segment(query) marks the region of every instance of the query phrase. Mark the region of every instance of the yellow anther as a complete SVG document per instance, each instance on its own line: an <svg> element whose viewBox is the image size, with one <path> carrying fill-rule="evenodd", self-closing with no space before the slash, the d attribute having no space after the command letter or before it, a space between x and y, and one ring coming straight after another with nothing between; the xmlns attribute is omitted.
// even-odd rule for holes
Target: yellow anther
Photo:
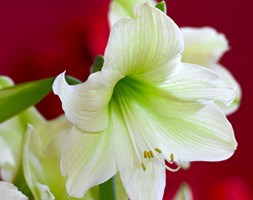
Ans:
<svg viewBox="0 0 253 200"><path fill-rule="evenodd" d="M149 159L154 158L154 155L152 151L151 150L149 151L144 151L144 157L145 159Z"/></svg>
<svg viewBox="0 0 253 200"><path fill-rule="evenodd" d="M150 151L147 151L148 158L151 159L152 157Z"/></svg>
<svg viewBox="0 0 253 200"><path fill-rule="evenodd" d="M148 151L146 151L147 157L149 160L150 158L150 156Z"/></svg>
<svg viewBox="0 0 253 200"><path fill-rule="evenodd" d="M146 171L146 167L145 167L144 163L141 163L142 168L145 172Z"/></svg>
<svg viewBox="0 0 253 200"><path fill-rule="evenodd" d="M174 154L172 152L170 155L170 161L173 162L174 162Z"/></svg>
<svg viewBox="0 0 253 200"><path fill-rule="evenodd" d="M147 151L144 151L144 158L147 159Z"/></svg>
<svg viewBox="0 0 253 200"><path fill-rule="evenodd" d="M151 158L154 158L154 155L152 151L151 150L149 151L150 153Z"/></svg>
<svg viewBox="0 0 253 200"><path fill-rule="evenodd" d="M159 148L155 148L155 151L159 152L157 153L162 153L162 152Z"/></svg>

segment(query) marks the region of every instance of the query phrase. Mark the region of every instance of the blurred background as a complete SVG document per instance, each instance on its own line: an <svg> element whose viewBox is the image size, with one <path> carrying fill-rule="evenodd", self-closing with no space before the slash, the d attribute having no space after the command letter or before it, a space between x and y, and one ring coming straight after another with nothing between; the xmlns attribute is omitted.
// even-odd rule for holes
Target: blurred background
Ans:
<svg viewBox="0 0 253 200"><path fill-rule="evenodd" d="M54 76L66 70L68 74L76 77L83 81L87 78L93 58L98 54L103 54L109 34L109 29L107 19L107 13L109 5L109 0L96 0L92 1L78 0L67 1L61 0L11 0L5 1L1 0L0 5L0 75L9 75L16 83ZM192 26L197 27L210 26L225 34L230 44L231 50L222 58L221 63L229 69L241 85L243 96L240 109L228 117L234 128L238 144L238 148L233 157L227 161L216 163L192 163L190 170L181 170L176 173L167 172L167 186L164 199L170 200L182 181L187 182L192 188L194 199L221 200L248 200L253 199L253 100L253 62L251 61L253 49L252 6L250 1L241 1L215 0L209 1L197 0L193 1L179 0L167 0L167 14L180 26ZM46 118L51 119L62 113L61 105L57 97L51 94L37 106Z"/></svg>

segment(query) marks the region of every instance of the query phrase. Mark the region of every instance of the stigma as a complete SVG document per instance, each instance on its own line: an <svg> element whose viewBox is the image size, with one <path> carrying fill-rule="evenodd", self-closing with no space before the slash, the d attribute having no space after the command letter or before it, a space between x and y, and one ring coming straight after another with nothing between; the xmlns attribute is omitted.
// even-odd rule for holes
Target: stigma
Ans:
<svg viewBox="0 0 253 200"><path fill-rule="evenodd" d="M146 165L143 163L148 162L152 162L152 158L153 160L154 158L161 162L161 164L169 171L174 172L178 171L181 167L180 164L175 162L175 160L174 153L170 153L168 157L166 158L161 149L157 148L154 148L152 152L152 150L145 150L143 153L144 160L143 161L141 164L141 167L145 173L146 169L147 171ZM168 165L173 164L173 167ZM166 159L167 163L166 165L165 161ZM175 167L176 164L176 169Z"/></svg>

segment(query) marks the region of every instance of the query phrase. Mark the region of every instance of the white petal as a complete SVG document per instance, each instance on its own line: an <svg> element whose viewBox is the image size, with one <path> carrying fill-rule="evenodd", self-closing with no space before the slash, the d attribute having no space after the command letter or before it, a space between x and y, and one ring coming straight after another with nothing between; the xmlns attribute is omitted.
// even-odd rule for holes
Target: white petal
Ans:
<svg viewBox="0 0 253 200"><path fill-rule="evenodd" d="M44 184L37 183L36 186L40 193L40 197L37 199L46 200L54 200L55 198L53 194L51 193L50 188L46 185L42 185Z"/></svg>
<svg viewBox="0 0 253 200"><path fill-rule="evenodd" d="M64 77L64 73L60 74L55 80L53 85L53 89L54 93L58 95L62 102L62 106L68 119L73 124L77 127L85 131L92 132L100 131L105 129L108 125L108 103L110 100L115 85L122 77L121 75L115 72L107 70L103 70L105 71L95 73L90 75L87 81L81 84L75 85L68 85Z"/></svg>
<svg viewBox="0 0 253 200"><path fill-rule="evenodd" d="M115 151L113 141L112 133L109 127L104 132L96 133L97 134L84 133L77 129L78 128L73 128L66 140L66 144L63 150L61 161L61 168L63 175L67 177L67 181L66 185L67 191L71 196L79 198L83 196L87 190L96 185L100 184L104 182L116 174L117 170L115 155Z"/></svg>
<svg viewBox="0 0 253 200"><path fill-rule="evenodd" d="M3 200L28 200L28 198L19 191L18 190L15 186L11 183L0 181L0 199Z"/></svg>
<svg viewBox="0 0 253 200"><path fill-rule="evenodd" d="M235 99L230 106L227 106L222 104L218 102L217 102L218 104L222 109L225 114L228 115L236 111L238 108L239 107L242 93L241 90L239 83L238 83L230 72L224 67L218 64L216 64L212 66L211 65L210 69L213 70L226 85L235 89L236 94L236 98Z"/></svg>
<svg viewBox="0 0 253 200"><path fill-rule="evenodd" d="M159 10L148 4L142 4L136 6L133 13L133 18L124 18L118 21L112 28L105 53L105 58L104 69L114 69L125 75L140 75L148 81L160 81L167 75L169 66L179 62L183 48L183 39L180 31L176 24L167 16Z"/></svg>
<svg viewBox="0 0 253 200"><path fill-rule="evenodd" d="M122 120L122 116L118 112L114 112L112 118L115 132L115 136L117 153L117 161L122 182L130 199L133 200L145 200L162 199L164 191L165 185L165 169L164 165L156 160L145 164L146 170L143 169L136 155L136 151L134 149L134 142L133 144L129 135L129 130L126 129L124 122ZM136 121L136 118L132 119ZM130 130L132 128L128 126ZM137 131L135 134L139 134Z"/></svg>
<svg viewBox="0 0 253 200"><path fill-rule="evenodd" d="M0 137L0 154L1 152L0 161L0 168L1 166L0 176L2 179L3 180L9 181L13 180L15 173L15 167L17 164L11 148L4 139Z"/></svg>
<svg viewBox="0 0 253 200"><path fill-rule="evenodd" d="M234 88L229 87L220 80L217 74L206 68L196 65L185 63L180 63L180 64L171 69L168 78L160 87L166 89L170 94L182 99L187 100L197 100L195 101L203 100L220 101L229 106L233 101L236 95Z"/></svg>
<svg viewBox="0 0 253 200"><path fill-rule="evenodd" d="M44 147L44 145L40 139L39 135L37 133L31 125L29 125L27 131L26 135L24 139L23 156L23 169L25 178L28 185L32 192L35 199L46 199L46 198L50 200L54 199L54 197L51 193L49 188L47 185L41 184L47 180L48 175L46 171L43 167L43 161L45 162L44 156L43 153L45 150L46 143ZM55 174L56 173L57 173L54 168L54 166L50 165L51 170L53 170ZM44 129L46 133L47 132L49 131ZM47 162L47 164L53 164L48 162ZM55 152L51 152L52 154Z"/></svg>
<svg viewBox="0 0 253 200"><path fill-rule="evenodd" d="M155 118L149 119L150 126L156 127L157 131L157 137L160 137L161 145L164 147L159 147L165 152L170 152L174 154L175 160L179 162L204 161L219 161L227 159L232 156L235 150L237 145L232 127L218 107L214 104L211 104L204 107L196 113L192 113L192 115L188 115L184 118L165 119L159 118L161 119Z"/></svg>
<svg viewBox="0 0 253 200"><path fill-rule="evenodd" d="M228 43L224 35L219 33L217 33L217 31L212 28L208 27L198 28L186 27L181 29L184 39L185 47L184 51L182 55L182 61L190 63L197 64L208 67L210 65L218 61L223 54L228 50Z"/></svg>

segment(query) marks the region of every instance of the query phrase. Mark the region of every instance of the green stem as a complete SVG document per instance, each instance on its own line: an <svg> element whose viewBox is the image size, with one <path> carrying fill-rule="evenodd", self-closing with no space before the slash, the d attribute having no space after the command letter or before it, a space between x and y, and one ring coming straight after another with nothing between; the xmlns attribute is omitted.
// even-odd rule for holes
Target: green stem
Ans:
<svg viewBox="0 0 253 200"><path fill-rule="evenodd" d="M100 200L116 200L115 191L115 178L113 177L107 181L99 186L100 198Z"/></svg>

